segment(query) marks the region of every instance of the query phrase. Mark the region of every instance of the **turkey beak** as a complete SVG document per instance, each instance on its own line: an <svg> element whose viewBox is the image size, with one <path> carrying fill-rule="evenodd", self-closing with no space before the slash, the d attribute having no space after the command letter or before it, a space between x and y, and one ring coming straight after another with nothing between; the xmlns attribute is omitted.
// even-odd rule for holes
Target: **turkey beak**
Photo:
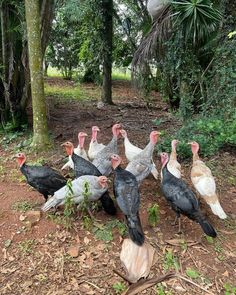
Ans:
<svg viewBox="0 0 236 295"><path fill-rule="evenodd" d="M186 144L191 145L192 145L192 142L189 142Z"/></svg>
<svg viewBox="0 0 236 295"><path fill-rule="evenodd" d="M63 143L59 146L63 146L63 147L67 144Z"/></svg>

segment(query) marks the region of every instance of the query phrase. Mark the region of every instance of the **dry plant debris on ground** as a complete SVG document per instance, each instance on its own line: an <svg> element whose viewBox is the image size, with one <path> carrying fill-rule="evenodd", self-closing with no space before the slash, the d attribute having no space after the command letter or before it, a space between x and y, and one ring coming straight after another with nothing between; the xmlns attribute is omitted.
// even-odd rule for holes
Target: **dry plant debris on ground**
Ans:
<svg viewBox="0 0 236 295"><path fill-rule="evenodd" d="M235 168L236 160L235 153L223 151L210 160L214 164L213 171L216 177L223 207L229 216L227 220L223 221L214 216L206 204L201 201L201 207L219 233L217 239L213 240L205 237L199 226L186 218L182 218L183 230L182 235L176 235L177 227L173 226L174 214L160 193L160 181L154 180L151 176L143 182L140 189L142 198L140 214L147 241L156 249L155 261L149 276L152 280L168 273L177 273L174 277L159 284L153 283L150 288L138 289L138 293L132 293L132 287L127 293L128 283L112 270L115 270L124 275L119 256L125 231L122 215L119 211L116 218L109 217L101 210L95 213L96 220L92 221L88 218L81 218L80 213L71 224L63 223L62 213L41 215L38 211L43 202L43 197L26 184L12 156L19 150L23 138L17 138L11 143L2 142L0 153L0 243L1 247L0 274L0 294L16 295L21 294L92 294L169 294L236 294L236 209ZM98 139L105 144L111 139L111 125L119 120L127 131L131 141L140 147L144 147L148 140L149 133L153 126L153 119L164 119L157 129L173 131L181 125L168 111L167 106L156 96L154 100L154 106L148 109L136 99L135 95L128 82L115 82L114 87L115 106L107 106L103 109L97 109L95 100L90 100L98 90L94 85L88 85L83 88L85 94L88 89L91 96L87 101L56 102L52 97L48 98L50 127L56 144L54 150L40 155L28 154L29 162L40 162L43 158L46 163L59 169L63 163L65 155L59 144L66 140L77 141L77 132L82 130L90 134L92 125L97 125L102 129ZM151 228L147 209L158 203L156 224ZM185 181L190 182L190 161L183 163ZM50 83L63 86L65 82L59 79L50 79ZM119 141L121 154L124 158L122 140ZM155 158L160 171L160 164L157 154Z"/></svg>

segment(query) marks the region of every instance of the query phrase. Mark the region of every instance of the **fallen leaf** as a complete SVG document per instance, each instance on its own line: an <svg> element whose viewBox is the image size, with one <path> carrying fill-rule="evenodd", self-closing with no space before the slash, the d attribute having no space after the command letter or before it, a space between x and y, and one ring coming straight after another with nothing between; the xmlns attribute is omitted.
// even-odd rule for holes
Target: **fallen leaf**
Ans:
<svg viewBox="0 0 236 295"><path fill-rule="evenodd" d="M77 246L71 246L68 250L67 252L70 256L74 258L78 257L79 253L79 247Z"/></svg>
<svg viewBox="0 0 236 295"><path fill-rule="evenodd" d="M90 241L92 240L88 239L85 235L84 242L86 245L90 243Z"/></svg>

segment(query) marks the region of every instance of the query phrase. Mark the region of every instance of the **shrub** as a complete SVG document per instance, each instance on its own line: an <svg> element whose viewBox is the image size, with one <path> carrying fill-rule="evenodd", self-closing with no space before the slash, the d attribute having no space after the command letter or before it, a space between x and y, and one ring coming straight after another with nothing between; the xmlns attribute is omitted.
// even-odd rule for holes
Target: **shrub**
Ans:
<svg viewBox="0 0 236 295"><path fill-rule="evenodd" d="M214 154L222 148L228 145L232 146L236 146L236 114L231 120L225 121L220 118L201 117L191 121L186 122L184 126L178 130L175 134L169 135L164 136L161 142L157 148L159 152L163 151L167 152L171 152L171 140L175 138L181 142L177 147L178 155L182 158L186 158L191 157L191 148L187 143L190 141L197 141L200 146L200 154L203 156L210 156Z"/></svg>

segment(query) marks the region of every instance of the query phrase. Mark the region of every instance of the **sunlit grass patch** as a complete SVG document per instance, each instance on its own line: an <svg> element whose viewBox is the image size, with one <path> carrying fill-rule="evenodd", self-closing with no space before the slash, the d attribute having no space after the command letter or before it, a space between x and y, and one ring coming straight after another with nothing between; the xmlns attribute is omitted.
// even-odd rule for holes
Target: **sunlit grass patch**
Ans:
<svg viewBox="0 0 236 295"><path fill-rule="evenodd" d="M84 99L82 94L80 86L75 86L73 87L69 86L65 86L53 85L45 84L45 95L50 96L55 96L61 99L81 100Z"/></svg>

